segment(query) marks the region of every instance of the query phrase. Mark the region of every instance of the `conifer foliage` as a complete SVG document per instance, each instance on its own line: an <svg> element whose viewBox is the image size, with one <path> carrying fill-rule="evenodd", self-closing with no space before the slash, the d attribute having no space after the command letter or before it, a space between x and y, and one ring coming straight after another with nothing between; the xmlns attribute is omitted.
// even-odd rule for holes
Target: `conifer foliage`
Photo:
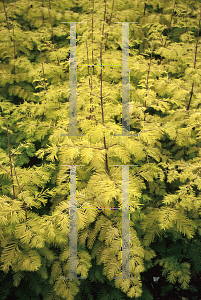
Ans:
<svg viewBox="0 0 201 300"><path fill-rule="evenodd" d="M1 62L0 101L0 242L0 299L42 299L46 300L61 299L73 300L86 299L96 300L117 299L197 299L200 293L201 259L201 224L200 220L201 196L201 89L201 48L200 44L201 28L201 1L181 0L168 2L163 0L129 1L112 0L96 1L77 0L21 1L2 0L0 7L0 58ZM134 165L129 167L130 235L130 275L139 279L112 279L121 276L121 210L100 210L92 208L105 207L122 207L122 167L112 165ZM132 137L114 135L122 133L121 116L122 105L121 100L122 78L121 73L122 25L113 22L139 22L129 25L130 65L130 120ZM69 277L69 199L70 187L69 167L64 165L85 165L76 169L77 207L82 209L77 209L78 255L78 275L87 280L66 280L59 277ZM60 22L86 22L77 24L77 113L78 133L85 136L61 136L69 133L69 81L70 25Z"/></svg>

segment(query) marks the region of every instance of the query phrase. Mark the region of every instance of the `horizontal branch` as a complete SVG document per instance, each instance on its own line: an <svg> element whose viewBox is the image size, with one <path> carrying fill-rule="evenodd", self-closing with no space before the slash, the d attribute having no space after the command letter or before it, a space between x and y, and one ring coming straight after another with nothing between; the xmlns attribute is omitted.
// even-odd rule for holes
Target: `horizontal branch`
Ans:
<svg viewBox="0 0 201 300"><path fill-rule="evenodd" d="M97 97L101 99L101 97L97 95L91 92L90 91L90 95L92 95ZM112 93L110 92L104 96L102 96L102 98L104 98L110 94Z"/></svg>
<svg viewBox="0 0 201 300"><path fill-rule="evenodd" d="M54 51L56 51L56 49L55 49L47 42L42 38L41 39L48 45L49 45L50 48Z"/></svg>
<svg viewBox="0 0 201 300"><path fill-rule="evenodd" d="M9 171L5 170L7 169L5 168L0 164L0 168L1 166L11 177L11 173L10 175Z"/></svg>
<svg viewBox="0 0 201 300"><path fill-rule="evenodd" d="M24 210L24 208L20 208L22 209L12 210L2 216L1 217L1 218L9 214L10 213L17 211Z"/></svg>
<svg viewBox="0 0 201 300"><path fill-rule="evenodd" d="M104 150L104 148L88 147L90 146L77 145L71 146L72 145L67 146L69 145L65 146L56 146L57 148L68 147L78 147L91 148L93 149Z"/></svg>

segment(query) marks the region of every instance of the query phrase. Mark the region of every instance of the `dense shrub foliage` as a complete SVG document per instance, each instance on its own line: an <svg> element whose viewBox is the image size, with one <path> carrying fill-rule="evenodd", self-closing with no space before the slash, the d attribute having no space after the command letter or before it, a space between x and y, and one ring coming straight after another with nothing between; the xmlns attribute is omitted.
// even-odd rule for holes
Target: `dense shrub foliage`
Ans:
<svg viewBox="0 0 201 300"><path fill-rule="evenodd" d="M201 267L201 221L200 217L201 197L201 89L201 48L200 43L201 1L181 0L168 2L163 0L131 1L110 0L91 2L83 0L16 1L2 0L0 18L0 58L1 62L0 99L0 255L0 299L37 299L97 300L116 299L189 299L196 300L201 293L200 283ZM130 275L139 279L112 279L121 275L121 210L100 210L91 208L106 207L122 207L122 165L137 165L129 168L130 234ZM77 210L78 254L78 276L87 277L87 280L64 280L60 276L69 277L69 167L64 165L85 165L76 168L77 182L77 206L89 208ZM122 24L113 22L139 22L129 24L130 112L130 131L133 136L115 136L121 133L122 89L121 57L122 51ZM78 132L84 136L61 136L69 133L69 83L70 25L60 22L86 22L77 24L77 114ZM87 67L88 63L98 66ZM100 67L101 61L106 67Z"/></svg>

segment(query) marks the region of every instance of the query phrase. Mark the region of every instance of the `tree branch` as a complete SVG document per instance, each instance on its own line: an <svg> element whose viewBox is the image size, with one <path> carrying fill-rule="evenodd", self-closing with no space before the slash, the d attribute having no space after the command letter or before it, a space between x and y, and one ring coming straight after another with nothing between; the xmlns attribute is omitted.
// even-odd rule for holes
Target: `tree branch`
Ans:
<svg viewBox="0 0 201 300"><path fill-rule="evenodd" d="M10 177L11 175L7 169L6 171L6 167L5 169L0 163L0 167L2 167L9 175Z"/></svg>

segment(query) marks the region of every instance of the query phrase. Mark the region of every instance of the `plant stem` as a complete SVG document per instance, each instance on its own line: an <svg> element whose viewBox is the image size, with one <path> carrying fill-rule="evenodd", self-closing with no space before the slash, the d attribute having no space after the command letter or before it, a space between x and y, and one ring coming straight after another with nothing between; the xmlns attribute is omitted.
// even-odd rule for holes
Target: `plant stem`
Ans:
<svg viewBox="0 0 201 300"><path fill-rule="evenodd" d="M7 26L9 31L10 31L9 18L7 12L9 11L6 11L5 4L4 0L2 0L4 9L4 11L6 18Z"/></svg>
<svg viewBox="0 0 201 300"><path fill-rule="evenodd" d="M169 34L170 29L171 27L172 19L175 7L176 3L176 0L175 1L174 6L172 12L171 18L169 26L168 31L166 38L165 43L163 47L165 48L166 44ZM162 55L159 63L160 66L162 59Z"/></svg>
<svg viewBox="0 0 201 300"><path fill-rule="evenodd" d="M148 81L150 70L151 63L153 52L153 40L152 43L152 49L149 65L147 77L146 88L147 94L146 92L146 96L147 98L148 90ZM146 99L145 102L145 107L147 107L146 103ZM145 112L144 114L144 122L145 120Z"/></svg>
<svg viewBox="0 0 201 300"><path fill-rule="evenodd" d="M199 24L197 37L195 53L194 62L194 69L195 71L196 63L197 54L198 40L200 28L201 14L201 5L200 8L200 15ZM189 102L187 107L187 111L189 110L192 98L193 92L194 82L192 83L192 87L191 89Z"/></svg>
<svg viewBox="0 0 201 300"><path fill-rule="evenodd" d="M14 169L16 180L20 191L22 188L20 186L17 176L15 168L15 163L14 165ZM25 213L26 221L27 219L27 212L25 202L23 196L22 197L23 203ZM19 193L18 196L20 193L19 191Z"/></svg>
<svg viewBox="0 0 201 300"><path fill-rule="evenodd" d="M8 129L8 121L6 117L7 134L8 142L9 155L10 165L10 171L11 171L10 173L12 182L13 194L13 199L15 199L15 194L14 183L12 169L12 163L11 159L10 146L9 136Z"/></svg>
<svg viewBox="0 0 201 300"><path fill-rule="evenodd" d="M94 0L93 1L93 5L92 18L92 58L93 72L93 76L95 74L94 69L94 63L93 50L93 21L94 7Z"/></svg>

